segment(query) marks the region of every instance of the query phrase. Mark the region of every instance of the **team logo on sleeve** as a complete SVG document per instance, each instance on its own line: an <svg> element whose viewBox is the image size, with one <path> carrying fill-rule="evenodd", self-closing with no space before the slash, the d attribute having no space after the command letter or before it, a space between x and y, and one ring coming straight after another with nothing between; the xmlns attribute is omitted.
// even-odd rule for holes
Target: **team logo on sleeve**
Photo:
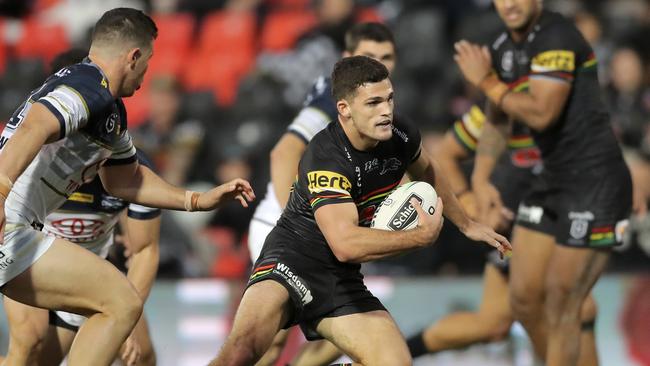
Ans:
<svg viewBox="0 0 650 366"><path fill-rule="evenodd" d="M558 71L571 72L575 71L575 55L573 51L561 50L549 50L551 51L546 51L539 54L534 57L531 63L531 70L538 73Z"/></svg>
<svg viewBox="0 0 650 366"><path fill-rule="evenodd" d="M308 180L308 190L313 194L328 191L349 194L351 191L352 186L349 180L344 176L338 173L330 171L319 170L317 171L312 171L307 174Z"/></svg>

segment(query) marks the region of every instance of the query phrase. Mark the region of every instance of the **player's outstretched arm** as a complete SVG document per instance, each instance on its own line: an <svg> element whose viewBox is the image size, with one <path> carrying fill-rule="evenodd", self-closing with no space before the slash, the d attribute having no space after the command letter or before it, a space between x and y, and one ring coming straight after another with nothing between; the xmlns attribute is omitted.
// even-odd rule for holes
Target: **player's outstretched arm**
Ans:
<svg viewBox="0 0 650 366"><path fill-rule="evenodd" d="M305 142L296 135L292 133L285 133L271 151L270 156L270 172L275 194L281 207L285 207L289 198L290 190L296 176L300 159L306 148Z"/></svg>
<svg viewBox="0 0 650 366"><path fill-rule="evenodd" d="M4 207L5 201L10 192L14 182L20 176L35 157L45 143L53 141L57 139L61 132L61 128L58 120L45 106L39 103L34 103L22 122L18 121L17 129L13 136L7 141L0 155L0 244L3 243L5 220Z"/></svg>
<svg viewBox="0 0 650 366"><path fill-rule="evenodd" d="M504 253L512 249L507 239L487 226L474 221L469 218L461 206L443 174L436 174L442 170L433 159L423 150L420 157L408 167L409 174L417 180L421 180L429 183L433 185L436 191L445 203L444 215L454 223L464 235L473 240L478 241L482 241L496 248L502 253Z"/></svg>
<svg viewBox="0 0 650 366"><path fill-rule="evenodd" d="M248 181L241 179L235 179L203 193L188 191L182 188L174 186L166 182L147 167L134 162L130 164L120 165L103 166L99 172L102 183L105 189L112 195L130 202L152 207L177 210L198 211L207 211L212 210L229 201L238 200L244 207L248 207L248 202L256 199L253 190Z"/></svg>
<svg viewBox="0 0 650 366"><path fill-rule="evenodd" d="M546 129L558 119L562 112L570 94L571 88L571 83L560 79L530 78L528 91L516 92L511 91L507 85L499 80L498 76L492 71L492 63L489 51L486 46L482 47L463 40L455 44L456 54L454 58L465 78L475 86L483 91L492 102L510 116L523 123L534 130L540 131Z"/></svg>
<svg viewBox="0 0 650 366"><path fill-rule="evenodd" d="M322 206L315 211L316 222L324 235L332 251L339 261L343 262L360 263L387 257L432 244L438 236L443 224L442 214L443 208L442 201L439 199L436 205L434 216L424 212L418 202L413 199L411 203L418 212L418 224L415 229L400 231L389 231L367 228L358 226L358 213L354 203L341 203Z"/></svg>

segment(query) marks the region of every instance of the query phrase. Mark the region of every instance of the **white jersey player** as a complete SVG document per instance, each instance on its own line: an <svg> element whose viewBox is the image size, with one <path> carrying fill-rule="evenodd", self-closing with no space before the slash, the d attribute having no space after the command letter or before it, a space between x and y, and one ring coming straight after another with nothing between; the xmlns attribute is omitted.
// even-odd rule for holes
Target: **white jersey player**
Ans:
<svg viewBox="0 0 650 366"><path fill-rule="evenodd" d="M192 192L167 184L148 168L138 164L127 128L126 114L121 98L131 96L140 87L152 53L152 44L157 35L155 23L141 11L127 8L118 8L106 12L96 24L87 62L63 69L53 75L21 105L8 123L0 141L0 205L0 284L4 295L19 302L40 308L70 311L89 316L79 330L68 356L70 365L109 365L138 320L142 310L142 300L128 280L110 264L77 245L39 230L47 215L57 208L84 183L90 182L99 173L103 185L110 194L125 200L152 207L193 210L212 210L225 200L237 199L245 206L254 195L247 181L235 180L204 193Z"/></svg>

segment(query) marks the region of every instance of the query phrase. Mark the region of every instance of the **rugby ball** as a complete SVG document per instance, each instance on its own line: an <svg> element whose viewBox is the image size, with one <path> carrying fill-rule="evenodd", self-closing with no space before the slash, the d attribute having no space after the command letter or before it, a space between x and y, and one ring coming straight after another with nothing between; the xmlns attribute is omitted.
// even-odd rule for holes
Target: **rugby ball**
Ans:
<svg viewBox="0 0 650 366"><path fill-rule="evenodd" d="M430 184L420 181L414 181L402 185L398 187L390 193L379 206L375 212L371 224L371 228L395 231L412 229L417 226L418 218L417 212L410 202L411 198L415 198L420 204L425 212L433 215L438 196L435 190Z"/></svg>

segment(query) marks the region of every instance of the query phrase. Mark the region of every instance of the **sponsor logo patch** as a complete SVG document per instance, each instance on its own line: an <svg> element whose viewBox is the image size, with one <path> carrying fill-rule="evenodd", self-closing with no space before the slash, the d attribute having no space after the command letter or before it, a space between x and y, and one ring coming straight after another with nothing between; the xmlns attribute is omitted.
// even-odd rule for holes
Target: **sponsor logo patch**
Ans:
<svg viewBox="0 0 650 366"><path fill-rule="evenodd" d="M320 171L312 171L307 174L308 180L308 190L313 194L325 191L330 191L349 194L351 190L352 186L349 180L344 176L336 172L319 170Z"/></svg>
<svg viewBox="0 0 650 366"><path fill-rule="evenodd" d="M541 222L544 212L543 208L538 206L527 206L521 203L518 208L517 218L521 221L536 224L542 223Z"/></svg>
<svg viewBox="0 0 650 366"><path fill-rule="evenodd" d="M289 283L292 288L300 294L302 304L305 305L309 304L313 299L311 292L306 282L299 276L293 272L290 267L284 264L285 263L278 262L273 271L275 273L279 274Z"/></svg>
<svg viewBox="0 0 650 366"><path fill-rule="evenodd" d="M561 50L549 50L536 55L531 62L531 70L534 72L549 72L556 71L573 72L575 69L575 55L573 51Z"/></svg>

